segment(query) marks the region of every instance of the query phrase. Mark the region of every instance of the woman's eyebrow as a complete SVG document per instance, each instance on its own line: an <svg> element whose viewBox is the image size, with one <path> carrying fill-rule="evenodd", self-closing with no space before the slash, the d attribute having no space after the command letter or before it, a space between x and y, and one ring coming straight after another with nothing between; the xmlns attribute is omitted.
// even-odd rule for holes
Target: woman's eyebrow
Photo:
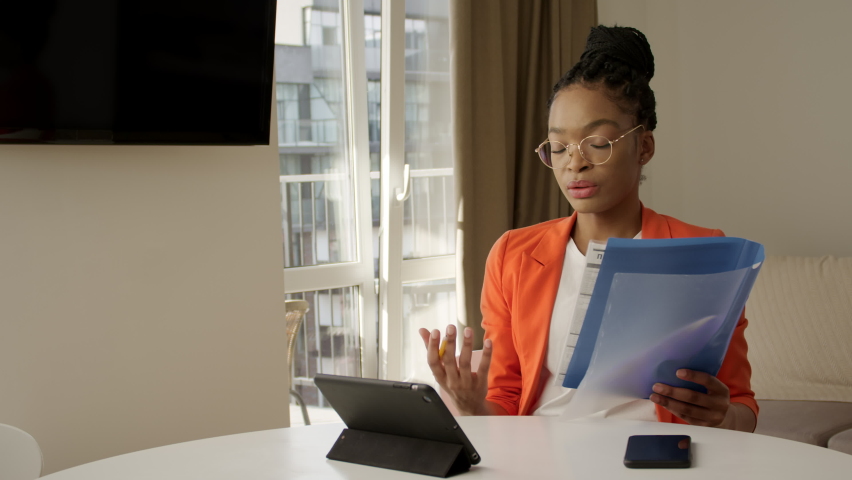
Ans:
<svg viewBox="0 0 852 480"><path fill-rule="evenodd" d="M609 119L602 118L594 121L588 124L584 128L584 130L588 131L603 125L610 125L620 129L620 125L616 121Z"/></svg>
<svg viewBox="0 0 852 480"><path fill-rule="evenodd" d="M582 131L588 131L598 127L602 125L611 125L620 129L620 125L615 121L610 119L602 118L589 123L583 127ZM558 127L549 127L548 133L562 134L566 134L566 129Z"/></svg>

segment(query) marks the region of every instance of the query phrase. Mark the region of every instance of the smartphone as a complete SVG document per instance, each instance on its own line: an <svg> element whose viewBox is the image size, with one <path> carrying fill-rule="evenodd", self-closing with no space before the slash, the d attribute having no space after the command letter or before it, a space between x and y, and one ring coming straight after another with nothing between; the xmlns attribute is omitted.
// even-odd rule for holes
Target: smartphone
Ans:
<svg viewBox="0 0 852 480"><path fill-rule="evenodd" d="M687 468L691 466L691 437L686 435L637 435L629 437L623 464L629 468Z"/></svg>

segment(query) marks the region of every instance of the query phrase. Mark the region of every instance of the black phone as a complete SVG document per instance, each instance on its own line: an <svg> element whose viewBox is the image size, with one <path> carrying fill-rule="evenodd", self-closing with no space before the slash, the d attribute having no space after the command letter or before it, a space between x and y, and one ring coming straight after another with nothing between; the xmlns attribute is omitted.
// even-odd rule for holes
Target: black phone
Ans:
<svg viewBox="0 0 852 480"><path fill-rule="evenodd" d="M691 437L686 435L637 435L629 437L623 464L629 468L690 468L692 459L691 448Z"/></svg>

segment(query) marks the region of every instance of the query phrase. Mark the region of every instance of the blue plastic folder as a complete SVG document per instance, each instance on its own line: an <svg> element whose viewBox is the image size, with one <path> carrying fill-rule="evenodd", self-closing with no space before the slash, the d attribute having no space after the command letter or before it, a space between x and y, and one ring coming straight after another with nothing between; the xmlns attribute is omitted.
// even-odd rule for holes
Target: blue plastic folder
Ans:
<svg viewBox="0 0 852 480"><path fill-rule="evenodd" d="M732 336L765 257L763 245L733 236L657 240L609 239L580 334L563 383L566 388L578 388L592 365L595 378L587 380L588 387L628 397L647 399L655 382L664 383L675 386L703 390L701 386L677 378L674 372L681 367L717 375Z"/></svg>

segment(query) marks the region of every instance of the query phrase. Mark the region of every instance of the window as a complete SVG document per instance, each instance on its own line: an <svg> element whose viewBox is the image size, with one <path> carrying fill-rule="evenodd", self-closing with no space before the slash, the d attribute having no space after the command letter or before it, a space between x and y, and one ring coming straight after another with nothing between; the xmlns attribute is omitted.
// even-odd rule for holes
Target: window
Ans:
<svg viewBox="0 0 852 480"><path fill-rule="evenodd" d="M287 299L306 299L311 306L299 337L293 373L294 384L308 403L323 404L311 380L317 372L430 381L415 358L422 357L422 346L411 340L420 326L441 328L455 319L455 204L449 124L448 1L407 0L405 12L395 12L390 30L383 30L380 1L279 0L279 7L301 15L303 30L301 45L277 45L276 59L288 68L276 68L285 270ZM394 103L382 88L383 67L403 72L404 81L392 86L395 92L404 88L399 118L383 118L383 108ZM400 173L405 162L411 170L410 196L398 207L398 218L383 217L383 209L392 210L396 195L380 195L391 178L402 188ZM383 41L395 27L405 34L388 66L381 64ZM383 143L400 141L404 152L389 166L380 154ZM383 137L383 119L400 126L398 138ZM381 265L393 262L397 272L382 285ZM397 245L395 255L383 253L389 244Z"/></svg>

